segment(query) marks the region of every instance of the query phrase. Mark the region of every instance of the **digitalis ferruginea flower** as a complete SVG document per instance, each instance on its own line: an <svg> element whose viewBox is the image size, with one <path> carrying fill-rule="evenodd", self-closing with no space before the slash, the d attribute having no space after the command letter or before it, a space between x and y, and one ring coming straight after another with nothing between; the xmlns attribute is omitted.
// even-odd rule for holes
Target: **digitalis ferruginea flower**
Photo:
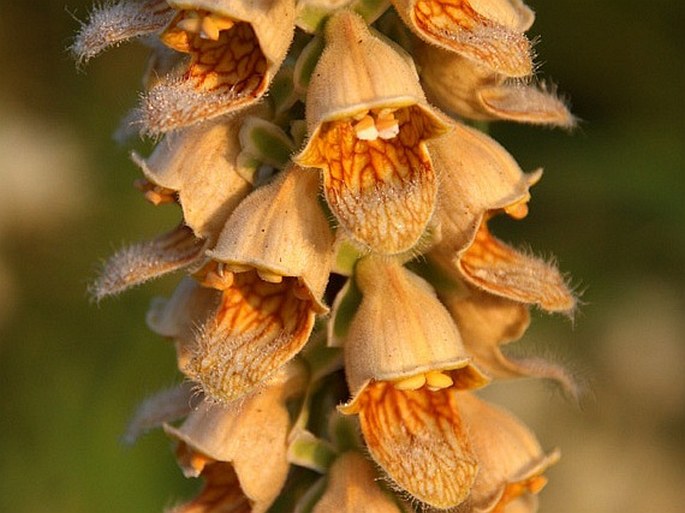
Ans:
<svg viewBox="0 0 685 513"><path fill-rule="evenodd" d="M333 16L327 25L325 49L314 71L307 95L307 120L309 139L304 149L296 159L299 165L322 168L325 197L340 226L362 245L375 252L389 254L404 253L417 244L434 212L437 182L425 142L446 132L450 126L426 102L411 61L396 48L372 34L359 16L349 12L342 12Z"/></svg>
<svg viewBox="0 0 685 513"><path fill-rule="evenodd" d="M514 79L458 54L422 42L416 41L414 54L421 71L421 83L430 102L443 110L468 119L493 121L501 120L532 124L558 126L564 128L572 128L576 122L565 103L559 98L554 89L527 77Z"/></svg>
<svg viewBox="0 0 685 513"><path fill-rule="evenodd" d="M322 300L332 262L333 235L318 201L319 179L317 175L293 166L281 174L269 185L259 188L241 203L227 223L214 250L208 253L211 261L197 274L203 284L221 291L222 299L214 315L202 328L189 369L190 376L200 383L207 396L220 401L230 401L248 392L298 353L307 341L314 325L315 316L328 310ZM252 226L255 231L244 231L245 226Z"/></svg>
<svg viewBox="0 0 685 513"><path fill-rule="evenodd" d="M494 381L525 377L553 379L575 397L579 387L563 365L504 349L523 337L531 319L530 306L571 315L577 300L556 265L506 245L493 236L487 223L495 215L526 218L531 188L541 177L541 169L525 174L511 155L485 132L462 124L463 119L512 121L568 127L575 122L566 105L534 77L533 52L525 33L534 21L533 12L520 0L124 0L96 8L70 48L81 64L107 48L137 37L151 49L139 107L126 117L118 139L137 131L161 138L149 158L132 154L144 177L135 183L151 205L178 204L183 218L176 228L158 238L122 249L106 262L92 289L97 300L168 272L183 270L186 274L168 299L154 299L146 317L150 330L173 342L182 383L146 399L133 417L124 439L130 442L151 428L162 427L177 442L177 459L185 475L204 479L204 487L195 498L168 513L408 513L415 511L461 513L535 513L546 469L558 460L558 451L544 452L533 433L512 415L480 400L473 391Z"/></svg>
<svg viewBox="0 0 685 513"><path fill-rule="evenodd" d="M456 506L466 499L478 471L477 462L473 456L469 439L454 403L450 389L472 389L486 384L488 380L471 362L462 345L457 328L429 285L396 262L377 257L366 257L357 263L354 278L362 294L361 304L355 313L344 340L346 377L353 398L340 410L348 414L358 414L363 435L370 453L397 486L425 504L442 509Z"/></svg>
<svg viewBox="0 0 685 513"><path fill-rule="evenodd" d="M165 431L178 442L176 454L185 477L204 477L205 485L199 495L188 503L173 509L173 513L218 513L227 511L263 513L268 509L281 491L288 473L287 450L287 436L291 423L286 406L287 399L302 392L304 381L301 367L294 365L282 369L266 382L262 388L239 400L221 405L204 401L188 416L180 427L165 425Z"/></svg>

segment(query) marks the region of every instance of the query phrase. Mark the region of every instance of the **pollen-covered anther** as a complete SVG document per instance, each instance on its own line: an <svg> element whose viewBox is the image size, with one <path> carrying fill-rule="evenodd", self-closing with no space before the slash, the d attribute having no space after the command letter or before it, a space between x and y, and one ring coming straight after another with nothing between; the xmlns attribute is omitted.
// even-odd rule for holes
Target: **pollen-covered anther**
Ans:
<svg viewBox="0 0 685 513"><path fill-rule="evenodd" d="M138 179L134 181L134 186L143 193L146 200L156 206L176 202L176 191L158 185L146 179Z"/></svg>
<svg viewBox="0 0 685 513"><path fill-rule="evenodd" d="M213 288L219 290L224 290L230 287L234 280L234 273L227 269L227 266L223 263L212 260L194 274L195 277L202 286L208 288Z"/></svg>
<svg viewBox="0 0 685 513"><path fill-rule="evenodd" d="M428 372L419 374L398 380L393 383L396 389L401 390L418 390L426 386L427 389L431 391L436 391L453 386L454 380L447 374L441 371L430 371Z"/></svg>
<svg viewBox="0 0 685 513"><path fill-rule="evenodd" d="M383 109L377 112L364 113L360 116L354 116L353 119L359 119L353 126L356 137L361 140L368 141L374 141L379 138L386 140L394 138L398 135L400 130L398 121L395 117L392 109Z"/></svg>
<svg viewBox="0 0 685 513"><path fill-rule="evenodd" d="M524 218L528 215L529 210L528 203L530 196L528 195L527 197L508 206L504 208L505 213L516 220L520 220Z"/></svg>
<svg viewBox="0 0 685 513"><path fill-rule="evenodd" d="M183 13L183 18L176 21L176 27L189 33L194 34L198 34L201 38L214 41L218 41L220 32L231 28L235 25L235 21L230 18L205 11L199 10L190 10Z"/></svg>

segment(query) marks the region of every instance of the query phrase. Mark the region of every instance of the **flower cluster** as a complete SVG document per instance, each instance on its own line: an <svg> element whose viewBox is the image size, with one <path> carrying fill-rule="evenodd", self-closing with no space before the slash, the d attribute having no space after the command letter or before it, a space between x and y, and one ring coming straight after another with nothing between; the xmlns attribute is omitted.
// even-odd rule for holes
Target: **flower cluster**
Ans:
<svg viewBox="0 0 685 513"><path fill-rule="evenodd" d="M135 185L153 205L178 204L184 217L179 226L152 240L126 247L108 260L91 290L98 300L169 272L183 270L186 274L170 299L153 301L146 321L153 331L174 341L179 369L187 381L144 402L127 433L131 440L150 427L161 426L176 443L178 461L186 476L203 477L205 485L199 495L173 512L396 512L420 510L507 513L535 511L546 468L558 459L558 451L545 452L531 432L512 415L481 400L472 392L494 380L529 376L556 380L572 391L574 383L562 366L537 358L513 359L501 347L520 338L528 326L530 306L571 315L577 302L554 264L511 247L493 236L487 222L494 216L526 217L531 186L541 178L541 170L525 174L507 151L470 122L504 120L569 127L575 122L562 100L534 77L532 44L525 34L535 15L521 0L390 0L288 0L122 0L94 9L71 48L81 64L108 47L136 37L150 46L151 56L139 105L127 116L121 134L137 131L160 140L150 156L131 155L143 174Z"/></svg>

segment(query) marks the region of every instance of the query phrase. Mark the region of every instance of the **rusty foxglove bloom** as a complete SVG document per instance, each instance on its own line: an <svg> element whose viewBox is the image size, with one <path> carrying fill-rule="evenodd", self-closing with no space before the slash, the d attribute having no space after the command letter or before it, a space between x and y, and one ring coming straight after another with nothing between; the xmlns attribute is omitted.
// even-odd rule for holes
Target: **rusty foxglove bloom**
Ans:
<svg viewBox="0 0 685 513"><path fill-rule="evenodd" d="M354 278L362 294L362 301L352 320L344 340L346 375L352 398L341 410L346 413L358 413L363 435L371 454L396 485L423 503L442 509L453 507L463 502L468 495L478 472L478 466L469 439L450 390L476 388L485 384L487 379L471 362L462 344L457 328L429 285L397 263L376 257L368 257L357 262Z"/></svg>
<svg viewBox="0 0 685 513"><path fill-rule="evenodd" d="M546 468L558 460L558 451L544 451L532 432L511 415L478 399L474 391L495 380L528 377L554 379L575 396L578 386L564 366L533 356L511 356L503 347L524 337L533 305L550 312L574 313L576 299L556 265L505 245L491 234L487 221L496 215L526 218L531 187L540 179L541 170L524 173L511 155L484 132L461 124L463 119L503 120L570 126L574 119L560 99L534 84L532 46L525 35L535 16L521 0L123 0L94 9L71 48L82 63L109 47L137 37L152 49L139 108L126 119L121 135L136 127L145 135L162 136L150 157L132 156L142 175L136 185L152 205L178 204L183 218L177 228L151 241L127 247L110 258L92 289L98 299L174 270L186 273L169 299L155 299L146 317L149 328L174 343L182 383L143 402L130 424L125 437L130 442L149 429L162 426L177 443L177 458L185 474L205 480L198 496L170 511L174 513L367 512L535 513Z"/></svg>
<svg viewBox="0 0 685 513"><path fill-rule="evenodd" d="M297 167L285 171L272 183L253 192L235 211L224 228L215 249L208 253L212 260L198 273L203 283L222 292L222 298L213 318L203 326L188 371L191 377L199 382L208 396L221 401L230 401L248 392L298 353L307 341L314 325L315 316L328 311L322 299L332 263L333 237L323 211L318 202L319 179L317 175Z"/></svg>
<svg viewBox="0 0 685 513"><path fill-rule="evenodd" d="M325 49L315 69L307 95L307 121L309 141L297 160L301 165L322 168L326 199L338 222L353 238L372 251L388 254L400 253L411 249L420 239L434 211L437 188L437 181L425 142L446 132L449 126L426 102L411 60L388 43L371 34L361 17L348 12L343 12L333 16L327 25Z"/></svg>
<svg viewBox="0 0 685 513"><path fill-rule="evenodd" d="M165 431L179 442L177 449L177 457L186 477L204 477L205 486L198 496L190 502L173 509L175 513L235 511L249 511L253 513L264 513L271 505L283 487L288 473L287 450L287 436L291 422L286 407L286 400L300 392L304 383L301 368L296 365L283 369L246 398L222 405L204 401L189 415L179 428L165 425Z"/></svg>
<svg viewBox="0 0 685 513"><path fill-rule="evenodd" d="M551 125L567 128L574 127L575 119L565 104L555 93L554 89L547 88L544 83L538 84L531 78L514 79L504 74L495 72L490 68L456 53L446 51L434 46L417 41L414 54L421 69L421 81L429 100L441 109L469 119L482 120L502 120L543 125Z"/></svg>

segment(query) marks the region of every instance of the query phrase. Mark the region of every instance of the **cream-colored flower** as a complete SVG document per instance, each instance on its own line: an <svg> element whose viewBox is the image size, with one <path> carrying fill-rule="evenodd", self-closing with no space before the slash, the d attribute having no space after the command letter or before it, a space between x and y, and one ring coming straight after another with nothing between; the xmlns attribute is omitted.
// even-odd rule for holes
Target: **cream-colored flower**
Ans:
<svg viewBox="0 0 685 513"><path fill-rule="evenodd" d="M430 251L430 256L444 267L453 269L471 284L490 293L524 303L535 304L546 310L571 313L575 307L576 300L556 266L513 249L492 236L486 221L500 210L517 219L527 216L528 188L539 179L541 172L524 175L512 157L498 144L488 136L473 129L457 125L451 133L430 143L430 150L435 166L441 177L437 217L441 224L442 240Z"/></svg>
<svg viewBox="0 0 685 513"><path fill-rule="evenodd" d="M324 213L318 202L319 180L317 175L294 166L283 172L270 184L257 189L243 201L229 219L215 247L208 255L212 260L197 274L205 285L222 291L222 299L213 317L202 328L188 371L191 377L200 383L208 396L221 401L230 401L248 392L294 356L306 343L313 328L316 315L328 311L322 299L332 263L333 236Z"/></svg>
<svg viewBox="0 0 685 513"><path fill-rule="evenodd" d="M287 459L287 436L290 426L290 420L285 403L288 398L301 392L304 384L302 373L298 366L289 366L280 371L260 389L237 401L220 405L205 401L189 415L180 427L165 426L165 431L179 442L177 449L177 457L186 477L204 477L205 487L195 499L188 503L173 509L173 513L217 513L227 511L249 511L253 513L263 513L269 508L280 492L285 482L289 466Z"/></svg>
<svg viewBox="0 0 685 513"><path fill-rule="evenodd" d="M534 13L520 0L391 0L394 6L409 28L422 39L441 48L457 53L496 72L512 77L522 77L530 75L533 70L531 44L524 34L534 20Z"/></svg>
<svg viewBox="0 0 685 513"><path fill-rule="evenodd" d="M531 79L513 79L461 55L416 40L414 56L421 71L421 83L430 102L444 110L465 118L480 120L503 120L534 124L557 126L567 128L573 127L576 121L566 105L557 95L554 90L548 90L544 84L537 84Z"/></svg>
<svg viewBox="0 0 685 513"><path fill-rule="evenodd" d="M347 414L358 414L363 435L371 454L396 485L416 499L433 507L444 509L456 506L465 500L478 472L478 465L451 390L476 388L486 383L487 379L470 361L463 347L457 330L449 314L440 303L430 285L395 262L378 257L366 257L358 262L354 277L363 297L344 338L345 370L352 399L340 409Z"/></svg>
<svg viewBox="0 0 685 513"><path fill-rule="evenodd" d="M437 183L425 142L446 132L450 127L426 102L411 60L401 50L371 33L361 17L344 11L333 15L326 27L326 47L313 73L306 100L309 139L304 149L296 159L299 165L322 168L325 197L341 227L362 245L378 253L395 254L410 250L419 240L434 211Z"/></svg>
<svg viewBox="0 0 685 513"><path fill-rule="evenodd" d="M480 469L467 502L468 510L473 513L510 513L509 505L520 498L519 504L513 504L512 510L535 511L525 507L536 504L528 502L527 497L537 494L546 484L546 478L541 474L559 459L559 451L554 451L546 455L533 433L517 419L507 412L486 403L472 394L464 392L455 392L456 399L464 420L468 427L472 444Z"/></svg>
<svg viewBox="0 0 685 513"><path fill-rule="evenodd" d="M241 150L238 133L243 117L239 116L228 121L190 128L167 135L156 147L152 155L145 160L133 152L133 160L141 167L146 179L138 183L147 199L155 204L177 201L182 206L184 222L198 238L207 240L213 246L228 217L253 187L236 171L236 161Z"/></svg>

